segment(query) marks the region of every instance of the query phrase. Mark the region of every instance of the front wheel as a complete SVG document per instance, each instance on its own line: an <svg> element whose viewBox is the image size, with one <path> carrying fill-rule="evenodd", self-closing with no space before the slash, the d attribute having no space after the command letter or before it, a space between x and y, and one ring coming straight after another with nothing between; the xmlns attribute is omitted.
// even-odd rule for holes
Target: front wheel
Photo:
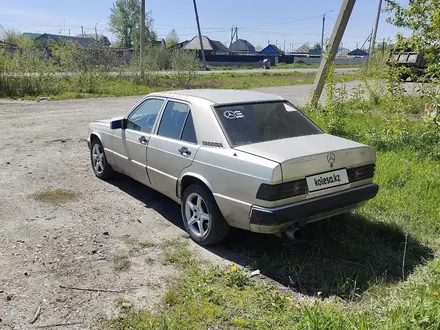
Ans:
<svg viewBox="0 0 440 330"><path fill-rule="evenodd" d="M101 179L105 180L111 177L114 173L114 172L110 165L107 161L104 151L104 149L101 143L98 139L93 139L91 146L91 161L93 170L96 176Z"/></svg>
<svg viewBox="0 0 440 330"><path fill-rule="evenodd" d="M185 189L182 198L181 213L186 230L192 239L197 243L201 245L209 245L217 243L224 239L227 235L230 228L229 226L223 217L210 191L198 184L194 184Z"/></svg>

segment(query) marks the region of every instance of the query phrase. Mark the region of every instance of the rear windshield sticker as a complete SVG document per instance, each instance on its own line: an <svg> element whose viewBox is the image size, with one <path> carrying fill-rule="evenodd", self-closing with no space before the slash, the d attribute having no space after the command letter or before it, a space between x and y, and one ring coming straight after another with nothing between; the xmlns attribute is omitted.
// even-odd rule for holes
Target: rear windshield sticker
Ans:
<svg viewBox="0 0 440 330"><path fill-rule="evenodd" d="M244 116L242 112L237 110L238 111L229 110L227 110L223 112L224 117L231 120L236 119L244 118Z"/></svg>

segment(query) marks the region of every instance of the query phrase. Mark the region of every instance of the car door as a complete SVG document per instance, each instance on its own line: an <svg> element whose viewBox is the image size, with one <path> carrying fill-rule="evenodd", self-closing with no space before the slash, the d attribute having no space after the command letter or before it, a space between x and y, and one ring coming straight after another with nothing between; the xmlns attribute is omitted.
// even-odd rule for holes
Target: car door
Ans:
<svg viewBox="0 0 440 330"><path fill-rule="evenodd" d="M147 145L159 114L165 102L163 98L147 98L134 109L127 117L127 124L125 129L121 129L115 130L113 137L113 147L116 165L122 172L143 183L151 184L146 170L147 160Z"/></svg>
<svg viewBox="0 0 440 330"><path fill-rule="evenodd" d="M177 194L177 181L182 170L187 167L190 166L199 147L193 121L193 115L189 104L181 101L168 100L164 110L157 130L157 134L151 136L147 152L147 170L153 187L171 198L175 198Z"/></svg>

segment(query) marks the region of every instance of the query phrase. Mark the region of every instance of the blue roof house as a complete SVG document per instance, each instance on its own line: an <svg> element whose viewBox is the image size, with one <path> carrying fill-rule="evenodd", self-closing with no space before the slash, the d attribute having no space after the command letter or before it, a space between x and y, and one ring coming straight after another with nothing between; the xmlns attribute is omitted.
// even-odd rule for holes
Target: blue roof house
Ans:
<svg viewBox="0 0 440 330"><path fill-rule="evenodd" d="M265 55L282 55L285 53L276 46L272 44L270 44L267 46L262 50L258 53Z"/></svg>

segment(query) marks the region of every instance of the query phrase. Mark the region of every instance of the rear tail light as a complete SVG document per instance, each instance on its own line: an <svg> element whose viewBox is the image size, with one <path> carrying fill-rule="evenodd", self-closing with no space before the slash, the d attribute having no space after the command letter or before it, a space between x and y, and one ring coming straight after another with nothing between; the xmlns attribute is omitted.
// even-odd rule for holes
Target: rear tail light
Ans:
<svg viewBox="0 0 440 330"><path fill-rule="evenodd" d="M273 185L265 184L261 184L257 193L256 198L262 200L271 201L275 201L284 199L300 195L306 194L307 190L307 185L305 179L302 179L294 181ZM370 164L364 166L353 168L347 169L348 178L350 183L367 179L374 177L375 168L375 164Z"/></svg>
<svg viewBox="0 0 440 330"><path fill-rule="evenodd" d="M261 185L257 193L256 198L259 199L269 201L274 201L288 198L296 196L306 194L306 180L304 179L298 180L279 184L273 185L265 184L261 184Z"/></svg>
<svg viewBox="0 0 440 330"><path fill-rule="evenodd" d="M349 182L354 182L363 180L368 179L374 177L375 168L375 164L369 164L369 165L353 168L347 169L347 173L349 178Z"/></svg>

